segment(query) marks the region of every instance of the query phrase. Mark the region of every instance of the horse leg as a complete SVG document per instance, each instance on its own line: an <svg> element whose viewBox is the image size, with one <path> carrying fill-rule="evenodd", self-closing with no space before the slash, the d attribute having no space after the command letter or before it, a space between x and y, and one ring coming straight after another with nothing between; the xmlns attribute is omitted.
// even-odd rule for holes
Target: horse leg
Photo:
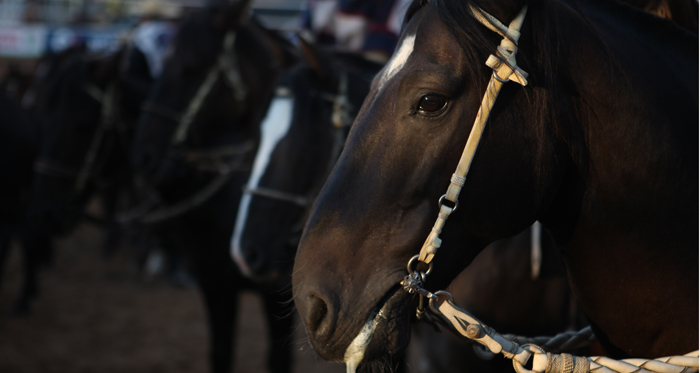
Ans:
<svg viewBox="0 0 700 373"><path fill-rule="evenodd" d="M233 262L227 256L227 251L222 250L221 256L214 250L206 250L196 246L187 252L194 255L191 262L193 273L195 274L199 288L203 295L207 313L210 338L209 356L211 372L216 373L230 373L232 366L232 354L234 346L234 325L238 309L238 289L236 285L239 281L236 277ZM198 242L207 242L205 238Z"/></svg>
<svg viewBox="0 0 700 373"><path fill-rule="evenodd" d="M114 221L119 200L120 184L107 188L102 192L101 201L103 212L102 216L106 226L103 234L102 251L103 258L111 258L115 253L122 235L121 227Z"/></svg>
<svg viewBox="0 0 700 373"><path fill-rule="evenodd" d="M268 332L270 347L268 351L267 364L269 371L273 373L287 373L292 371L293 358L291 341L294 330L294 319L291 312L292 308L289 302L289 296L284 297L280 292L262 293L265 310L266 319L268 326Z"/></svg>
<svg viewBox="0 0 700 373"><path fill-rule="evenodd" d="M9 228L5 226L0 226L0 286L4 278L4 272L6 265L7 258L10 250L10 244L11 232Z"/></svg>
<svg viewBox="0 0 700 373"><path fill-rule="evenodd" d="M21 236L23 260L23 283L20 294L14 308L13 313L16 316L24 316L30 314L31 301L38 295L38 269L41 259L41 253L50 252L49 243L50 239L39 226L39 224L34 224L28 223L23 227Z"/></svg>

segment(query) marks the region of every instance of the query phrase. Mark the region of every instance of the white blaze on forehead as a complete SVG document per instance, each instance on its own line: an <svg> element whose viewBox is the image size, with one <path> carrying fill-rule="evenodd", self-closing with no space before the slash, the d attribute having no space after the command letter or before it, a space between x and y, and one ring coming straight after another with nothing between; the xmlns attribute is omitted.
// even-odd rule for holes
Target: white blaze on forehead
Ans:
<svg viewBox="0 0 700 373"><path fill-rule="evenodd" d="M405 36L398 50L394 54L384 69L382 75L379 85L379 90L383 87L385 83L395 76L405 65L405 64L412 53L414 48L415 38L415 33Z"/></svg>
<svg viewBox="0 0 700 373"><path fill-rule="evenodd" d="M270 158L272 153L281 139L285 137L291 125L293 114L294 100L290 97L276 97L272 101L261 126L261 141L255 159L252 172L247 183L247 188L252 189L257 188L261 178L269 164ZM251 272L247 264L243 255L240 240L245 226L252 197L249 193L244 193L240 201L233 234L231 241L231 256L245 275L251 275Z"/></svg>

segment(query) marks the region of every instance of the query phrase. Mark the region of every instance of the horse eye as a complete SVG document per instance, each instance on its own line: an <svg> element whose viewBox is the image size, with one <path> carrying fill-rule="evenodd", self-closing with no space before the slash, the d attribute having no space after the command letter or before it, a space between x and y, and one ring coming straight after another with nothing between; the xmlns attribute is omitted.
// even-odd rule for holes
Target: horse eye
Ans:
<svg viewBox="0 0 700 373"><path fill-rule="evenodd" d="M437 95L424 95L420 100L418 107L420 111L429 113L433 113L438 111L445 107L447 101L445 97Z"/></svg>

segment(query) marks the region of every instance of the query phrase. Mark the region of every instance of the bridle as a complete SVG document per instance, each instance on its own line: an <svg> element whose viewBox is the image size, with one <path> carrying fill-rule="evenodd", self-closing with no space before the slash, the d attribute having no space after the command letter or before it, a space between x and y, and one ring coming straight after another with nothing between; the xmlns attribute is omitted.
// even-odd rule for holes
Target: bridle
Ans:
<svg viewBox="0 0 700 373"><path fill-rule="evenodd" d="M253 140L234 145L205 149L185 149L184 145L190 132L190 127L219 78L223 77L227 85L232 91L236 102L244 102L248 95L248 89L242 78L235 50L236 30L231 30L224 37L223 46L216 63L212 66L182 114L150 102L145 103L141 108L144 113L157 116L172 121L177 125L170 144L173 151L169 152L169 156L177 156L195 170L216 173L216 177L204 187L185 199L168 206L162 206L154 211L153 208L161 204L163 200L155 188L142 177L139 181L150 195L142 204L120 216L119 221L125 223L136 221L143 224L153 224L176 217L202 204L208 200L225 186L235 171L246 170L245 158L256 148Z"/></svg>
<svg viewBox="0 0 700 373"><path fill-rule="evenodd" d="M471 10L475 19L493 31L504 37L497 49L498 56L490 55L486 63L493 71L469 136L456 170L453 174L446 194L440 197L438 204L440 209L437 219L429 235L425 241L418 255L411 258L408 265L409 273L415 274L416 260L429 265L429 269L416 279L424 282L425 276L432 270L432 260L442 242L439 236L447 219L458 207L458 197L463 187L486 123L503 84L509 81L514 81L524 86L527 85L527 73L518 67L515 58L517 51L517 42L520 36L520 30L528 8L524 7L508 27L482 9L472 5ZM445 204L446 199L455 205L451 207ZM413 284L412 280L407 282Z"/></svg>
<svg viewBox="0 0 700 373"><path fill-rule="evenodd" d="M58 161L40 157L34 164L34 171L45 175L68 180L75 180L73 190L78 194L84 191L89 180L97 175L110 152L104 149L105 144L108 144L108 134L113 131L125 132L117 112L117 82L111 82L104 91L92 83L86 83L83 87L84 91L101 105L101 117L95 133L92 137L88 150L80 166L76 168ZM102 151L103 158L99 156Z"/></svg>
<svg viewBox="0 0 700 373"><path fill-rule="evenodd" d="M589 326L578 332L559 334L553 337L529 338L501 335L455 303L453 296L445 291L430 292L422 286L433 267L432 261L442 243L439 236L447 219L458 207L458 196L464 184L487 119L503 84L510 80L527 86L527 73L518 67L515 58L520 31L527 11L525 6L508 27L480 8L470 5L472 16L481 23L503 37L497 52L498 56L490 55L486 63L493 71L470 134L456 170L452 177L446 194L439 198L439 215L419 254L410 259L407 266L408 274L400 283L407 292L419 294L419 304L415 315L419 320L424 317L430 322L446 325L462 336L477 343L474 350L478 356L488 359L499 353L512 360L516 373L568 373L601 371L612 372L637 372L642 371L665 372L698 371L698 350L682 356L669 356L653 360L641 359L615 360L604 357L581 357L552 351L565 351L584 346L595 336ZM429 265L425 272L418 270L418 262ZM532 356L532 370L524 368ZM425 299L428 299L430 313L425 312ZM451 201L455 207L445 205L445 200Z"/></svg>
<svg viewBox="0 0 700 373"><path fill-rule="evenodd" d="M483 25L504 37L497 49L498 56L490 55L486 63L493 71L469 136L456 170L453 174L446 194L440 197L438 204L440 210L436 221L418 254L410 259L407 265L408 274L400 283L408 293L419 293L419 304L415 315L419 320L425 317L431 322L439 321L426 311L425 299L428 299L430 310L437 315L441 315L461 334L484 345L494 353L503 352L505 356L514 359L514 363L524 365L531 356L529 352L521 348L499 335L472 316L463 313L456 317L448 317L456 314L454 301L451 295L443 290L433 293L422 287L433 268L433 259L442 243L439 237L448 217L458 208L458 198L467 176L486 123L503 84L511 80L525 86L528 74L518 67L516 61L517 46L523 21L527 12L527 6L522 9L509 26L505 26L497 19L478 7L471 5L472 16ZM429 266L425 272L419 271L417 267L419 262ZM444 201L450 201L454 207L447 206Z"/></svg>
<svg viewBox="0 0 700 373"><path fill-rule="evenodd" d="M330 102L334 105L331 117L331 122L333 126L333 145L330 158L329 157L324 175L328 175L337 161L344 144L347 130L352 124L352 118L350 113L352 110L352 105L349 100L348 91L348 79L347 72L343 71L339 78L337 93L333 94L326 92L312 92L312 94L317 94L322 99ZM247 194L289 203L309 209L314 201L314 195L318 188L313 188L309 196L291 193L272 188L262 187L259 186L254 188L245 187L243 192ZM298 226L302 228L307 214L303 215L302 220ZM321 178L324 182L326 178Z"/></svg>
<svg viewBox="0 0 700 373"><path fill-rule="evenodd" d="M231 89L237 102L242 102L246 99L248 92L247 87L243 81L240 71L234 48L236 37L236 30L231 30L225 35L222 50L216 62L210 69L201 85L197 90L187 106L184 113L178 113L170 109L162 107L154 103L150 102L145 103L142 107L143 112L161 117L176 122L177 126L171 141L172 146L178 146L185 142L190 128L194 119L201 109L206 99L209 95L220 76L224 76L224 80Z"/></svg>

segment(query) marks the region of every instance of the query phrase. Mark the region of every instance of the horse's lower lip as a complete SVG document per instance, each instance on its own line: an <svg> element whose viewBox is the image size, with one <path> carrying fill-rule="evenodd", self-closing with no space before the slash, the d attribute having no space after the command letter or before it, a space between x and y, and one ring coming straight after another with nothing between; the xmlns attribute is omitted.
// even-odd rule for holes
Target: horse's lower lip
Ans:
<svg viewBox="0 0 700 373"><path fill-rule="evenodd" d="M388 335L399 332L391 329L389 322L396 322L395 317L401 313L400 309L397 304L403 302L407 293L403 292L400 284L395 284L378 303L371 313L365 325L346 350L344 359L348 367L356 368L359 363L367 360L368 354L370 359L380 356L390 349L386 344L388 341ZM379 342L378 339L387 339ZM376 334L382 335L378 338ZM381 330L376 330L381 326ZM385 348L387 351L381 351Z"/></svg>

